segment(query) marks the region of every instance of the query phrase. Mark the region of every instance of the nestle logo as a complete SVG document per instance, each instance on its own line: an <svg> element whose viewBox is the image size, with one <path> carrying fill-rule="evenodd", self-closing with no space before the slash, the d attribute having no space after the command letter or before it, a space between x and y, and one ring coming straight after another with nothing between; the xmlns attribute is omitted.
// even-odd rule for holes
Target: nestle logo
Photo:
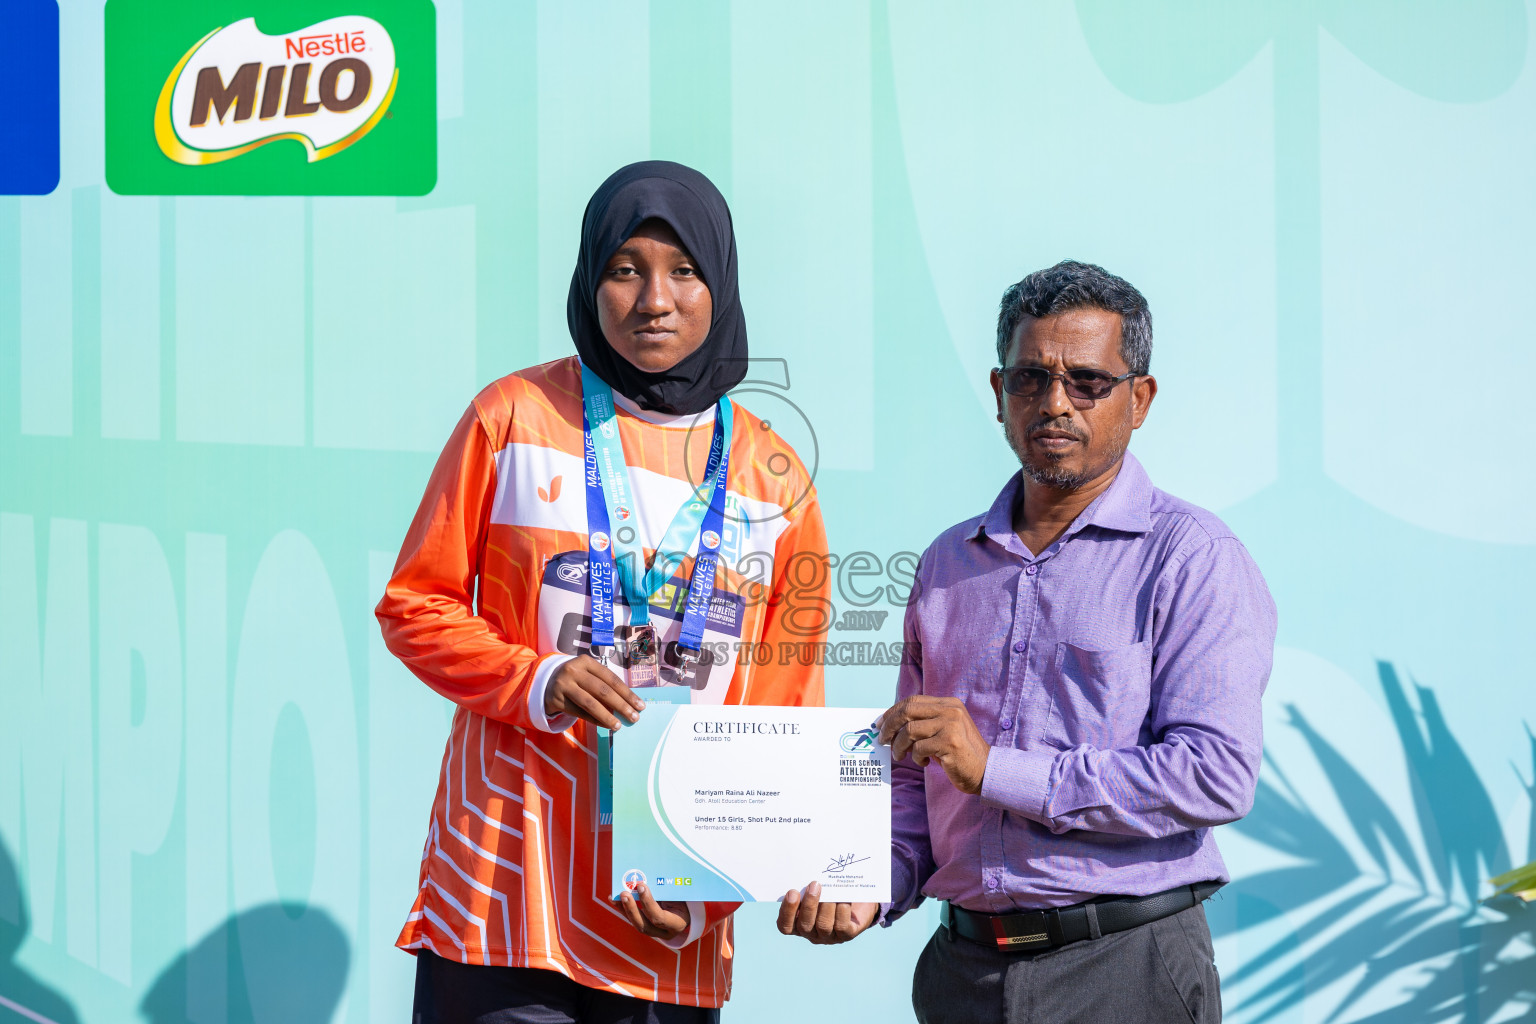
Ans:
<svg viewBox="0 0 1536 1024"><path fill-rule="evenodd" d="M348 33L302 35L296 39L284 37L285 58L290 59L298 57L311 58L322 56L360 53L366 48L364 31L359 30Z"/></svg>

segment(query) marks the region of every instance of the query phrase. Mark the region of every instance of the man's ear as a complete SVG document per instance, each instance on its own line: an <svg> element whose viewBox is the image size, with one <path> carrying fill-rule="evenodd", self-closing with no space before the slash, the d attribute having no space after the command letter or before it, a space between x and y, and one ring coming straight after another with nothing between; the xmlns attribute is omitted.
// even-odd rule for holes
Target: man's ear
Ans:
<svg viewBox="0 0 1536 1024"><path fill-rule="evenodd" d="M990 382L996 399L997 417L998 422L1003 422L1003 392L1001 384L1001 375L995 368L990 373Z"/></svg>
<svg viewBox="0 0 1536 1024"><path fill-rule="evenodd" d="M1139 428L1145 420L1157 392L1157 383L1155 377L1147 375L1137 377L1132 380L1132 395L1133 407L1132 411L1133 429Z"/></svg>

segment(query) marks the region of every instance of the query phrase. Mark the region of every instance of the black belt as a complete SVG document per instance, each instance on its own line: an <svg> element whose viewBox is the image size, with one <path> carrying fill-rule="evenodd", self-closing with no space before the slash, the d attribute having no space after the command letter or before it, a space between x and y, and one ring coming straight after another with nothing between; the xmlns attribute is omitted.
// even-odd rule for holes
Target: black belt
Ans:
<svg viewBox="0 0 1536 1024"><path fill-rule="evenodd" d="M971 911L947 902L941 903L941 923L953 933L974 942L1009 952L1034 951L1135 928L1192 908L1215 893L1223 883L1206 882L1183 886L1141 897L1102 897L1082 903L1043 911L994 914Z"/></svg>

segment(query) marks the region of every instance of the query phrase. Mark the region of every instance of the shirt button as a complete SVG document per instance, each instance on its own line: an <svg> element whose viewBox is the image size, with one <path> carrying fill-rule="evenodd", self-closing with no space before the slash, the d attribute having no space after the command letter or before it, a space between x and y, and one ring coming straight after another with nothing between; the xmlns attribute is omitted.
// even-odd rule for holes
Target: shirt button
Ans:
<svg viewBox="0 0 1536 1024"><path fill-rule="evenodd" d="M996 876L989 876L987 880L987 888L994 890L998 887L999 882Z"/></svg>
<svg viewBox="0 0 1536 1024"><path fill-rule="evenodd" d="M1006 730L1012 728L1013 724L1011 718L1003 718L999 724L1002 729Z"/></svg>
<svg viewBox="0 0 1536 1024"><path fill-rule="evenodd" d="M1026 573L1031 576L1037 575L1039 569L1038 565L1032 564L1026 568Z"/></svg>
<svg viewBox="0 0 1536 1024"><path fill-rule="evenodd" d="M1014 642L1013 649L1014 653L1024 653L1027 648L1026 642L1022 641Z"/></svg>

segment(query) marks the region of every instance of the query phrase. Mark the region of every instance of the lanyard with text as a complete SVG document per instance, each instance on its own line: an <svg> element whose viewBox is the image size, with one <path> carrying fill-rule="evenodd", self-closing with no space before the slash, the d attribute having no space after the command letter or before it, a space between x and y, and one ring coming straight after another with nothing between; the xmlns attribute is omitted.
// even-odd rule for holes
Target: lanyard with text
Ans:
<svg viewBox="0 0 1536 1024"><path fill-rule="evenodd" d="M615 570L631 613L625 646L631 686L653 686L659 683L658 649L649 613L650 596L665 583L698 536L698 546L677 646L683 669L680 681L686 681L698 661L714 585L726 497L726 483L733 415L730 400L722 397L717 403L711 447L702 482L675 515L648 570L634 524L636 500L619 436L612 392L609 386L583 365L585 487L588 525L588 587L591 600L591 650L603 662L615 646L614 599Z"/></svg>

